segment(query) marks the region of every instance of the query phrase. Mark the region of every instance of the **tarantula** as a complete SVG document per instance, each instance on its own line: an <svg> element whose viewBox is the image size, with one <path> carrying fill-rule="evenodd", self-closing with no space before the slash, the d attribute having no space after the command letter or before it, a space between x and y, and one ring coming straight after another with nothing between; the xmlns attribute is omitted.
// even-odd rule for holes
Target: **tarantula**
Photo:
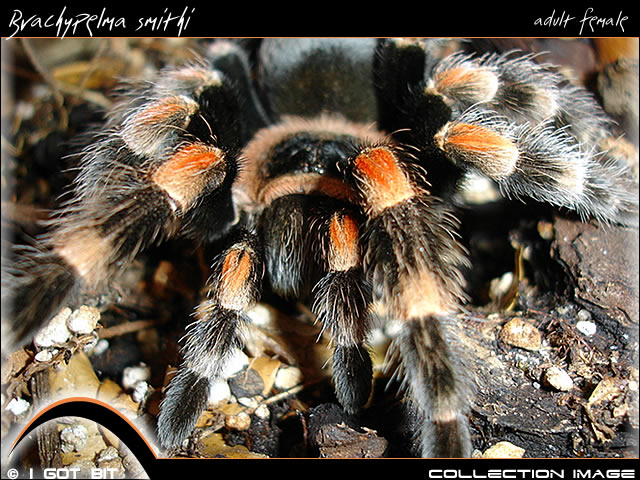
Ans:
<svg viewBox="0 0 640 480"><path fill-rule="evenodd" d="M366 346L373 314L402 321L402 329L391 346L408 396L421 415L420 447L422 456L468 456L472 448L466 415L472 390L456 340L454 314L465 299L463 272L470 265L459 237L452 199L463 177L472 170L492 179L507 197L543 202L609 223L637 223L637 199L630 191L625 168L597 147L609 130L609 121L589 94L531 56L511 54L441 56L434 40L358 39L267 39L251 53L240 42L214 41L203 62L163 70L154 82L133 87L112 111L99 138L85 150L72 197L53 220L51 232L33 247L25 247L12 275L13 330L17 339L24 339L36 326L83 292L100 290L145 247L181 233L203 242L225 241L212 266L204 297L184 338L182 366L167 388L158 421L158 438L165 448L183 443L206 405L211 381L221 375L233 349L239 347L247 310L260 299L264 282L277 294L307 300L333 343L332 365L336 396L346 412L358 412L366 403L372 390L372 363Z"/></svg>

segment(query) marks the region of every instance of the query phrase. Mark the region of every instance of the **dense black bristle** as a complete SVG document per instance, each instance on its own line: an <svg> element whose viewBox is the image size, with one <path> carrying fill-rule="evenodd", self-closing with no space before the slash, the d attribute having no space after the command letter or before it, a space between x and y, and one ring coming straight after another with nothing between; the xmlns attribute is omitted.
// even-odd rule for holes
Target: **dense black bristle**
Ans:
<svg viewBox="0 0 640 480"><path fill-rule="evenodd" d="M311 199L302 195L287 195L277 199L265 209L261 222L262 235L267 248L265 252L266 273L272 287L278 293L284 295L299 295L310 270L310 263L306 254L309 250L308 238L307 234L310 229L308 212L311 207Z"/></svg>
<svg viewBox="0 0 640 480"><path fill-rule="evenodd" d="M372 365L371 356L364 346L360 345L336 345L332 358L333 364L333 378L337 397L339 402L348 413L357 413L362 409L368 400L371 393L372 385Z"/></svg>
<svg viewBox="0 0 640 480"><path fill-rule="evenodd" d="M14 253L20 257L9 267L3 269L2 302L4 315L11 319L11 330L6 332L8 338L3 338L3 345L13 347L26 341L32 336L61 308L76 301L83 285L74 269L62 258L51 251L40 247L24 247L17 249Z"/></svg>
<svg viewBox="0 0 640 480"><path fill-rule="evenodd" d="M371 298L368 284L364 280L361 268L355 268L348 271L329 272L316 284L313 290L314 299L313 310L322 326L327 330L331 338L340 345L351 345L363 342L369 329L369 323L367 311Z"/></svg>
<svg viewBox="0 0 640 480"><path fill-rule="evenodd" d="M441 316L431 316L412 320L404 324L399 336L395 339L390 352L389 364L393 364L393 359L397 359L399 367L398 375L411 400L415 403L423 421L423 431L419 439L423 456L452 457L465 457L471 454L471 444L465 417L471 392L462 353L455 346L456 327L451 320Z"/></svg>
<svg viewBox="0 0 640 480"><path fill-rule="evenodd" d="M210 383L208 378L204 377L189 369L181 369L172 380L171 385L166 392L161 407L157 427L158 437L162 446L166 448L180 446L193 430L195 423L207 404Z"/></svg>

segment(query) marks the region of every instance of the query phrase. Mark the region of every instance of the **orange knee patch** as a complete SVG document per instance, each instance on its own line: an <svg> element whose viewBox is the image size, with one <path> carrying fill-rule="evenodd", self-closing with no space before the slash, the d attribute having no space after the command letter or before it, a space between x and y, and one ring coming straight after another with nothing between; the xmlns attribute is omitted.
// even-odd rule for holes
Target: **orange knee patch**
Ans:
<svg viewBox="0 0 640 480"><path fill-rule="evenodd" d="M358 226L355 220L351 215L345 214L337 214L332 217L329 227L329 238L330 242L329 249L329 265L330 269L338 271L344 271L356 266L359 264L359 233Z"/></svg>
<svg viewBox="0 0 640 480"><path fill-rule="evenodd" d="M173 77L179 84L188 86L192 88L196 91L198 91L207 86L220 86L222 83L219 74L214 70L209 70L204 68L189 66L177 70L173 73Z"/></svg>
<svg viewBox="0 0 640 480"><path fill-rule="evenodd" d="M453 123L445 126L442 132L435 136L440 148L449 153L454 159L459 159L475 166L485 173L494 178L509 176L514 170L519 157L519 151L515 144L508 138L487 128L477 125L462 123Z"/></svg>
<svg viewBox="0 0 640 480"><path fill-rule="evenodd" d="M397 158L390 149L382 147L376 147L362 152L355 160L354 164L356 176L360 182L367 206L374 215L387 208L414 196L415 192L409 180L401 167Z"/></svg>
<svg viewBox="0 0 640 480"><path fill-rule="evenodd" d="M124 124L120 134L122 138L133 152L139 155L151 157L162 154L167 145L167 135L174 133L175 129L181 129L187 126L191 116L198 111L198 104L190 98L182 96L171 96L155 101L129 118Z"/></svg>
<svg viewBox="0 0 640 480"><path fill-rule="evenodd" d="M253 266L252 259L250 253L244 250L236 249L232 249L226 256L223 262L219 280L218 299L219 303L224 307L234 310L241 310L245 308L250 301L250 278Z"/></svg>
<svg viewBox="0 0 640 480"><path fill-rule="evenodd" d="M211 182L221 183L225 175L224 166L224 155L222 151L212 146L203 144L190 144L180 149L153 174L153 179L156 184L166 191L169 196L175 201L182 210L187 210L203 189Z"/></svg>
<svg viewBox="0 0 640 480"><path fill-rule="evenodd" d="M187 117L194 113L198 107L197 103L186 97L175 96L164 98L151 104L135 116L136 123L147 127L151 127L155 125L174 125L186 122Z"/></svg>
<svg viewBox="0 0 640 480"><path fill-rule="evenodd" d="M457 99L461 98L472 103L477 103L491 101L495 96L498 89L499 83L497 76L489 68L477 68L461 66L444 71L438 74L434 80L435 84L435 90L448 98Z"/></svg>

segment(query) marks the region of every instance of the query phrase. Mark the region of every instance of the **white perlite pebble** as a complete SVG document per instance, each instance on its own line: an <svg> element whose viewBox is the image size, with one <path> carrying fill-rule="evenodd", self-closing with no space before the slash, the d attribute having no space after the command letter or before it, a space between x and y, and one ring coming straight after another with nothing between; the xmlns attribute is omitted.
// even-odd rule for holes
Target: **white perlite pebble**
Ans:
<svg viewBox="0 0 640 480"><path fill-rule="evenodd" d="M531 351L536 351L540 349L542 345L542 334L535 326L519 317L515 317L505 324L499 334L501 340L509 345Z"/></svg>
<svg viewBox="0 0 640 480"><path fill-rule="evenodd" d="M30 403L26 400L19 398L13 398L6 407L6 410L12 413L16 416L18 416L26 412L30 407Z"/></svg>
<svg viewBox="0 0 640 480"><path fill-rule="evenodd" d="M217 378L211 381L208 399L208 407L213 408L225 404L231 399L231 391L227 381L221 378Z"/></svg>
<svg viewBox="0 0 640 480"><path fill-rule="evenodd" d="M576 323L576 329L586 336L591 336L595 334L597 330L596 324L590 321L581 320Z"/></svg>
<svg viewBox="0 0 640 480"><path fill-rule="evenodd" d="M302 382L303 378L302 373L298 368L294 367L282 367L277 372L274 384L275 387L283 390L287 390L294 387Z"/></svg>
<svg viewBox="0 0 640 480"><path fill-rule="evenodd" d="M88 353L89 355L94 356L98 356L106 352L108 349L110 345L108 340L106 339L99 339L95 345Z"/></svg>
<svg viewBox="0 0 640 480"><path fill-rule="evenodd" d="M236 415L229 416L225 417L225 426L233 430L244 430L248 429L251 425L251 419L250 415L245 412L241 412Z"/></svg>
<svg viewBox="0 0 640 480"><path fill-rule="evenodd" d="M483 204L496 201L502 198L500 193L493 182L479 174L471 173L464 178L461 190L459 194L464 200L466 202L473 204Z"/></svg>
<svg viewBox="0 0 640 480"><path fill-rule="evenodd" d="M86 427L81 424L74 424L63 429L60 433L61 448L64 453L75 451L79 451L86 446L88 438L88 432Z"/></svg>
<svg viewBox="0 0 640 480"><path fill-rule="evenodd" d="M506 441L501 441L492 446L485 451L482 456L484 458L522 458L526 450Z"/></svg>
<svg viewBox="0 0 640 480"><path fill-rule="evenodd" d="M254 325L261 326L267 326L271 324L273 319L273 312L266 306L262 304L257 304L246 312L247 315Z"/></svg>
<svg viewBox="0 0 640 480"><path fill-rule="evenodd" d="M240 405L247 407L251 409L256 409L258 406L258 401L256 398L252 397L239 397L237 400Z"/></svg>
<svg viewBox="0 0 640 480"><path fill-rule="evenodd" d="M126 367L123 372L122 386L125 390L129 390L134 388L138 382L145 382L149 380L151 375L151 371L150 367L143 363L137 366Z"/></svg>
<svg viewBox="0 0 640 480"><path fill-rule="evenodd" d="M134 402L140 403L144 400L151 389L150 385L145 381L138 381L135 385L131 394L131 398L132 398Z"/></svg>
<svg viewBox="0 0 640 480"><path fill-rule="evenodd" d="M501 298L508 293L509 290L512 286L514 278L513 272L505 272L501 277L493 279L490 283L490 297L497 299Z"/></svg>
<svg viewBox="0 0 640 480"><path fill-rule="evenodd" d="M265 404L261 404L255 409L254 414L260 418L264 420L268 419L270 416L270 411L267 405Z"/></svg>
<svg viewBox="0 0 640 480"><path fill-rule="evenodd" d="M235 349L231 356L230 356L226 365L222 372L221 377L224 378L229 378L243 370L243 369L249 365L249 358L243 351L239 349Z"/></svg>
<svg viewBox="0 0 640 480"><path fill-rule="evenodd" d="M591 313L587 310L585 309L581 309L577 314L577 319L580 321L590 321L592 317Z"/></svg>
<svg viewBox="0 0 640 480"><path fill-rule="evenodd" d="M71 332L81 335L92 333L100 319L100 313L98 309L94 307L82 306L72 313L67 320L67 326Z"/></svg>
<svg viewBox="0 0 640 480"><path fill-rule="evenodd" d="M42 350L35 355L35 360L39 362L50 362L58 351L60 350L56 349L44 349L46 350Z"/></svg>
<svg viewBox="0 0 640 480"><path fill-rule="evenodd" d="M546 370L544 375L544 379L547 384L560 391L569 391L574 387L573 381L566 371L556 366L553 366Z"/></svg>
<svg viewBox="0 0 640 480"><path fill-rule="evenodd" d="M101 451L98 455L96 462L98 468L108 472L109 478L124 478L125 470L122 460L117 449L113 446L109 446Z"/></svg>
<svg viewBox="0 0 640 480"><path fill-rule="evenodd" d="M106 448L102 450L101 450L96 461L96 463L98 463L119 458L119 454L118 450L114 447L110 446Z"/></svg>
<svg viewBox="0 0 640 480"><path fill-rule="evenodd" d="M61 312L56 315L49 323L38 332L34 338L34 344L41 349L64 344L71 337L72 333L68 328L66 323L72 312L70 308L64 308Z"/></svg>

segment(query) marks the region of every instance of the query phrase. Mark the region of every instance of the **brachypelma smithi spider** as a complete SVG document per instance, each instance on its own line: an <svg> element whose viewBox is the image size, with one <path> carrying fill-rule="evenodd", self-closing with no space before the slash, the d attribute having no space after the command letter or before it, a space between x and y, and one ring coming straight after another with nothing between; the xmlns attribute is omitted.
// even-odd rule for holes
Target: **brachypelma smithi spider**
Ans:
<svg viewBox="0 0 640 480"><path fill-rule="evenodd" d="M436 40L342 39L267 39L250 53L234 41L214 41L203 62L163 70L152 83L136 86L113 108L99 138L85 150L72 197L53 220L50 232L36 247L24 248L22 258L12 267L13 330L19 340L82 292L102 289L145 247L181 233L203 242L226 241L213 263L204 297L184 338L182 365L166 390L158 421L158 437L165 448L183 443L206 405L210 383L222 374L231 352L240 345L246 311L260 299L263 283L279 295L306 299L334 345L332 367L337 399L348 413L360 411L371 394L372 365L366 344L374 315L402 321L402 328L391 346L407 395L421 415L420 455L466 457L472 452L467 417L471 383L456 342L454 314L465 299L463 272L469 261L460 242L452 198L467 172L480 173L495 182L506 197L549 203L607 223L637 223L637 198L629 191L626 170L597 146L608 133L609 121L588 93L530 56L514 54L437 56Z"/></svg>

